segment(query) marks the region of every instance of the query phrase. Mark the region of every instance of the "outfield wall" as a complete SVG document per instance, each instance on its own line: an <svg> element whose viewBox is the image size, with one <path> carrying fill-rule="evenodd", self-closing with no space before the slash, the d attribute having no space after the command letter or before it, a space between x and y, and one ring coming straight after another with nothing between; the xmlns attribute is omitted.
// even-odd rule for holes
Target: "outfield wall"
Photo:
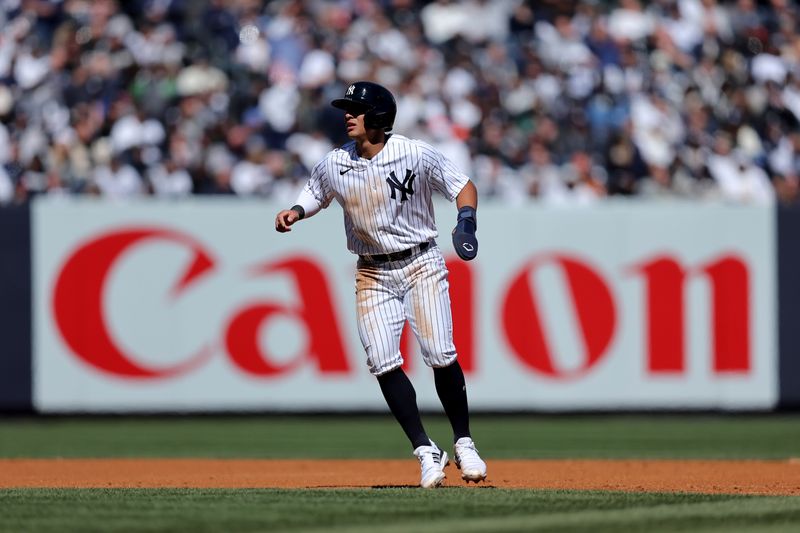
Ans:
<svg viewBox="0 0 800 533"><path fill-rule="evenodd" d="M121 204L85 199L37 199L31 211L32 325L28 358L30 402L37 412L270 411L385 411L377 383L367 372L355 325L354 258L346 249L338 205L280 235L272 227L277 205L234 199L198 199L181 203L149 202ZM797 256L782 249L792 244L799 217L767 208L681 203L612 202L584 209L481 205L479 217L480 255L468 264L455 257L447 234L438 240L449 264L456 344L468 380L471 405L475 411L763 410L798 404L794 333L786 333L796 298L779 298L778 275L795 280L779 261L797 261ZM407 371L417 387L421 408L439 408L430 372L423 364L411 334L403 342ZM454 206L442 203L436 208L443 226L449 228ZM0 391L0 409L19 408L6 393Z"/></svg>
<svg viewBox="0 0 800 533"><path fill-rule="evenodd" d="M31 373L32 361L31 340L32 324L30 219L28 206L0 208L0 339L2 339L0 354L0 410L17 411L29 411L32 407L32 378Z"/></svg>

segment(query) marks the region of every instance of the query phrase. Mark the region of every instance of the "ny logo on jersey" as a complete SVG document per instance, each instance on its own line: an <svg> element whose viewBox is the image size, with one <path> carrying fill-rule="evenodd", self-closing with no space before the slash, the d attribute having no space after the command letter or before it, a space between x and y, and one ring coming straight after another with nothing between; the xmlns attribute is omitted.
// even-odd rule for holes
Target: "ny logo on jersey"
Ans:
<svg viewBox="0 0 800 533"><path fill-rule="evenodd" d="M412 195L414 193L413 186L415 175L411 170L407 169L405 177L401 183L397 178L394 171L392 171L386 181L389 185L391 190L391 199L396 199L396 192L398 191L401 193L400 202L404 202L408 199L408 195Z"/></svg>

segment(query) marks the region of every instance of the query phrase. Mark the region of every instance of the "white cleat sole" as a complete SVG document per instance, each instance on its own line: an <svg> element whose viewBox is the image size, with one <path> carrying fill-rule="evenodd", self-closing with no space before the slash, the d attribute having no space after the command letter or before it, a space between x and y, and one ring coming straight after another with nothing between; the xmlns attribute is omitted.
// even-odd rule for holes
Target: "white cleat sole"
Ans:
<svg viewBox="0 0 800 533"><path fill-rule="evenodd" d="M443 483L447 475L443 472L438 476L421 484L421 487L427 489L440 487Z"/></svg>
<svg viewBox="0 0 800 533"><path fill-rule="evenodd" d="M471 481L476 483L476 484L486 479L486 475L479 472L462 472L462 479L467 482Z"/></svg>
<svg viewBox="0 0 800 533"><path fill-rule="evenodd" d="M462 470L461 467L460 462L456 456L455 461L456 466L462 471L461 476L464 481L468 482L472 481L473 482L478 483L485 480L487 475L486 473L479 470Z"/></svg>

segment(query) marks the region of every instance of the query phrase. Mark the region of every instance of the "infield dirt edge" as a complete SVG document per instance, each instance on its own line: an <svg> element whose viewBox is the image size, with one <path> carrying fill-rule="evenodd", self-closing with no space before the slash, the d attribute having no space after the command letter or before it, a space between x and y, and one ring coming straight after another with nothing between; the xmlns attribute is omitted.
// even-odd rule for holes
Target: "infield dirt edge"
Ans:
<svg viewBox="0 0 800 533"><path fill-rule="evenodd" d="M0 488L340 488L418 486L419 469L415 460L272 460L206 459L0 459ZM800 495L800 462L794 461L616 460L489 460L489 474L485 483L467 485L460 478L460 473L452 462L446 469L446 486L490 487L516 489L595 490L634 492L675 492L721 494Z"/></svg>

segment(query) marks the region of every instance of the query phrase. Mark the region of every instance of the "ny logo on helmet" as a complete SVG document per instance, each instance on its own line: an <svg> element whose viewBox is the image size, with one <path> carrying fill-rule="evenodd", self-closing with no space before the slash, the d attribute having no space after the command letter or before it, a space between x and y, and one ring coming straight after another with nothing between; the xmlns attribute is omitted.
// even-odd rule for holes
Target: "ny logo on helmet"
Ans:
<svg viewBox="0 0 800 533"><path fill-rule="evenodd" d="M354 94L355 86L356 85L350 85L347 90L345 96L350 96Z"/></svg>
<svg viewBox="0 0 800 533"><path fill-rule="evenodd" d="M391 199L396 199L396 192L401 192L400 203L404 202L408 199L408 195L412 195L414 193L413 186L415 175L411 170L407 169L405 177L402 183L397 179L394 171L392 171L386 181L389 185L391 190Z"/></svg>

